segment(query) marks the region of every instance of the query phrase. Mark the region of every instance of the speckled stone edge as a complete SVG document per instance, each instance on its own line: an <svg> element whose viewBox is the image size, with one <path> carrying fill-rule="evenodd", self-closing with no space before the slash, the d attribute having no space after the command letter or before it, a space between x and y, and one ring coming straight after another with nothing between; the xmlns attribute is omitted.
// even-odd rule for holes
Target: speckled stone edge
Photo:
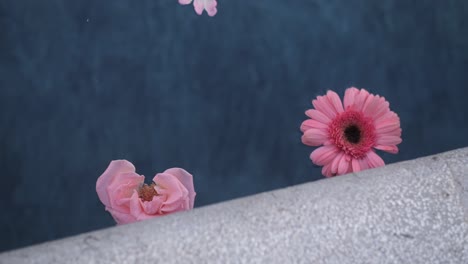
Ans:
<svg viewBox="0 0 468 264"><path fill-rule="evenodd" d="M468 147L436 155L390 165L384 167L259 194L200 208L190 211L128 225L109 228L0 254L0 263L425 263L468 263Z"/></svg>

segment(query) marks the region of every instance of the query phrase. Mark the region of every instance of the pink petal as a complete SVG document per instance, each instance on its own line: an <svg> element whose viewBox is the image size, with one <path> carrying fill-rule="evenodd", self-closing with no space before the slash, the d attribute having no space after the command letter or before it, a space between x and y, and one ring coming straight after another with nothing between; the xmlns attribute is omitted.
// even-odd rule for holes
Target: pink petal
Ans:
<svg viewBox="0 0 468 264"><path fill-rule="evenodd" d="M366 157L363 158L359 159L358 158L359 165L361 169L361 170L365 170L370 168L369 164Z"/></svg>
<svg viewBox="0 0 468 264"><path fill-rule="evenodd" d="M193 176L185 170L181 168L169 168L171 169L167 169L164 173L170 174L177 178L185 187L188 191L189 193L190 205L190 209L192 209L194 205L194 202L196 194L194 187L193 180Z"/></svg>
<svg viewBox="0 0 468 264"><path fill-rule="evenodd" d="M158 173L153 180L158 186L157 190L158 194L162 195L166 197L166 199L163 203L161 210L164 213L170 213L178 211L182 209L188 209L190 205L189 193L186 187L174 176L170 174L166 173Z"/></svg>
<svg viewBox="0 0 468 264"><path fill-rule="evenodd" d="M318 96L317 99L313 100L312 103L315 109L326 115L328 118L333 119L337 114L337 113L334 107L330 102L325 96Z"/></svg>
<svg viewBox="0 0 468 264"><path fill-rule="evenodd" d="M344 108L346 109L354 104L356 95L360 92L359 91L357 88L353 87L346 89L344 99Z"/></svg>
<svg viewBox="0 0 468 264"><path fill-rule="evenodd" d="M179 0L179 4L184 5L190 4L192 1L193 0Z"/></svg>
<svg viewBox="0 0 468 264"><path fill-rule="evenodd" d="M348 168L345 174L348 174L353 172L352 163L352 159L348 161Z"/></svg>
<svg viewBox="0 0 468 264"><path fill-rule="evenodd" d="M364 116L373 117L377 110L380 103L379 97L371 94L366 101L366 102L363 108L363 113L366 115Z"/></svg>
<svg viewBox="0 0 468 264"><path fill-rule="evenodd" d="M375 146L374 147L374 148L387 152L394 154L397 154L399 150L397 146L393 145L377 145Z"/></svg>
<svg viewBox="0 0 468 264"><path fill-rule="evenodd" d="M340 113L344 111L342 103L340 98L337 93L336 93L332 91L328 91L327 93L327 97L330 103L333 107L336 113Z"/></svg>
<svg viewBox="0 0 468 264"><path fill-rule="evenodd" d="M378 138L376 142L377 145L397 145L401 143L402 141L401 137L397 136L388 136L384 135L379 137Z"/></svg>
<svg viewBox="0 0 468 264"><path fill-rule="evenodd" d="M130 213L138 219L141 214L145 214L144 213L141 206L141 199L140 199L137 191L135 189L135 191L132 195L129 201L129 205Z"/></svg>
<svg viewBox="0 0 468 264"><path fill-rule="evenodd" d="M359 160L355 159L352 159L352 163L351 161L352 166L352 170L353 172L357 172L361 171L361 168Z"/></svg>
<svg viewBox="0 0 468 264"><path fill-rule="evenodd" d="M311 118L324 124L329 124L331 121L331 119L329 118L323 113L317 110L313 109L310 109L305 112L305 114Z"/></svg>
<svg viewBox="0 0 468 264"><path fill-rule="evenodd" d="M313 162L315 164L321 166L323 166L331 163L336 156L339 152L339 150L333 145L328 145L316 149L311 153L310 158Z"/></svg>
<svg viewBox="0 0 468 264"><path fill-rule="evenodd" d="M366 156L365 158L366 158L369 165L369 168L375 168L380 167L385 165L385 164L381 157L377 155L374 151L369 151Z"/></svg>
<svg viewBox="0 0 468 264"><path fill-rule="evenodd" d="M310 119L307 119L302 123L300 128L301 132L304 132L312 128L323 129L328 129L328 126L318 121Z"/></svg>
<svg viewBox="0 0 468 264"><path fill-rule="evenodd" d="M400 127L400 120L398 116L393 112L387 112L389 113L384 116L374 121L376 129L384 129L388 127Z"/></svg>
<svg viewBox="0 0 468 264"><path fill-rule="evenodd" d="M206 0L205 7L205 9L210 17L213 17L217 12L217 1L215 0Z"/></svg>
<svg viewBox="0 0 468 264"><path fill-rule="evenodd" d="M398 128L393 128L393 130L377 131L377 135L381 137L386 136L390 136L401 137L401 132L402 132L401 128L397 127Z"/></svg>
<svg viewBox="0 0 468 264"><path fill-rule="evenodd" d="M364 89L361 89L358 95L356 95L354 105L356 111L362 111L363 108L365 103L368 98L370 94Z"/></svg>
<svg viewBox="0 0 468 264"><path fill-rule="evenodd" d="M350 163L348 159L347 160L347 156L345 153L339 162L337 171L337 175L342 175L346 173L349 167Z"/></svg>
<svg viewBox="0 0 468 264"><path fill-rule="evenodd" d="M392 121L390 120L386 122L379 122L379 124L375 126L377 134L380 134L393 133L400 130L400 124L398 120Z"/></svg>
<svg viewBox="0 0 468 264"><path fill-rule="evenodd" d="M201 15L205 7L204 4L204 0L194 0L194 6L195 12L199 15Z"/></svg>
<svg viewBox="0 0 468 264"><path fill-rule="evenodd" d="M329 164L325 165L322 169L322 174L326 177L331 177L333 176L331 170L331 164Z"/></svg>
<svg viewBox="0 0 468 264"><path fill-rule="evenodd" d="M331 170L332 174L338 175L338 170L341 160L342 159L343 159L345 155L344 152L339 152L337 156L333 159L331 166Z"/></svg>
<svg viewBox="0 0 468 264"><path fill-rule="evenodd" d="M301 139L303 144L310 146L319 146L323 144L328 138L328 134L326 130L322 129L318 129L312 128L305 131L305 132Z"/></svg>
<svg viewBox="0 0 468 264"><path fill-rule="evenodd" d="M107 187L107 191L109 195L110 203L110 207L121 212L128 213L129 211L128 202L130 198L134 192L138 187L144 183L144 176L139 175L133 172L126 173L122 173L117 175L112 183Z"/></svg>
<svg viewBox="0 0 468 264"><path fill-rule="evenodd" d="M144 214L148 215L152 216L150 215L162 214L162 209L163 201L161 198L161 196L154 196L151 201L144 201L140 199L139 200L140 205L143 209ZM139 219L143 219L145 218L144 215L141 215Z"/></svg>
<svg viewBox="0 0 468 264"><path fill-rule="evenodd" d="M109 197L107 192L107 188L118 175L122 173L135 172L135 168L132 163L126 160L115 160L111 161L108 167L98 179L96 183L96 191L101 202L106 206L110 206L110 202Z"/></svg>
<svg viewBox="0 0 468 264"><path fill-rule="evenodd" d="M118 211L111 209L113 208L107 208L106 206L106 209L112 216L118 225L131 223L136 221L136 219L133 215L125 213L122 213Z"/></svg>
<svg viewBox="0 0 468 264"><path fill-rule="evenodd" d="M377 106L374 112L371 116L375 121L385 114L390 111L389 106L389 102L386 101L384 97L382 97L376 96L378 97L377 102Z"/></svg>
<svg viewBox="0 0 468 264"><path fill-rule="evenodd" d="M392 111L387 111L386 113L375 119L374 120L374 121L376 124L380 122L384 121L388 119L398 119L399 121L399 118L397 114Z"/></svg>

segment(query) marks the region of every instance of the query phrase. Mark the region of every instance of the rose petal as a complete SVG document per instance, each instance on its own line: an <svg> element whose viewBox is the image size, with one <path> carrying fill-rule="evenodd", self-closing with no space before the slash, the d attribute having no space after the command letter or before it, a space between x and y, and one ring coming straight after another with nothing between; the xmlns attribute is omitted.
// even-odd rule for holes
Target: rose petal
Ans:
<svg viewBox="0 0 468 264"><path fill-rule="evenodd" d="M110 162L109 166L97 180L96 185L96 191L101 202L106 206L110 206L109 196L107 192L107 188L112 182L119 174L124 173L135 172L135 168L132 163L126 160L115 160Z"/></svg>
<svg viewBox="0 0 468 264"><path fill-rule="evenodd" d="M165 195L166 200L164 200L161 208L161 212L165 213L169 213L178 211L184 209L190 209L190 203L189 192L185 186L174 176L170 174L164 173L160 173L155 176L153 180L158 186L157 190L159 195Z"/></svg>
<svg viewBox="0 0 468 264"><path fill-rule="evenodd" d="M111 208L106 207L106 209L111 215L118 225L123 224L131 223L136 221L136 219L133 215L126 213L122 213Z"/></svg>
<svg viewBox="0 0 468 264"><path fill-rule="evenodd" d="M179 4L184 5L190 4L192 1L193 0L179 0Z"/></svg>
<svg viewBox="0 0 468 264"><path fill-rule="evenodd" d="M107 187L107 191L109 195L110 203L110 207L123 213L130 213L129 207L128 203L130 198L134 192L138 187L144 183L144 176L139 175L133 172L127 173L122 173L115 176L111 184Z"/></svg>
<svg viewBox="0 0 468 264"><path fill-rule="evenodd" d="M194 203L196 194L194 187L192 174L181 168L169 168L171 169L167 169L164 173L170 174L177 178L187 190L189 194L190 204L189 208L191 209L194 207Z"/></svg>
<svg viewBox="0 0 468 264"><path fill-rule="evenodd" d="M210 17L213 17L217 12L217 1L215 0L206 0L205 5L205 9Z"/></svg>

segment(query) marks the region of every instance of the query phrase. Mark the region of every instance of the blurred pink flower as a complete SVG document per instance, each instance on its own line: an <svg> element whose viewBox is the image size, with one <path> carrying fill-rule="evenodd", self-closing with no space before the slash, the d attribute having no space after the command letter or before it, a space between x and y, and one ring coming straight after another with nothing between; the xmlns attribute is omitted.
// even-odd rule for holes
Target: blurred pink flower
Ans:
<svg viewBox="0 0 468 264"><path fill-rule="evenodd" d="M401 135L400 120L397 114L390 110L389 104L384 97L371 94L364 89L351 88L345 90L344 107L340 98L334 91L328 91L326 95L317 97L312 103L315 109L306 110L306 115L311 118L303 122L300 128L303 133L302 142L309 146L322 146L312 152L310 156L313 163L323 167L322 174L329 177L386 165L384 161L375 153L374 148L395 154L399 152L397 145L402 142Z"/></svg>
<svg viewBox="0 0 468 264"><path fill-rule="evenodd" d="M192 175L183 169L179 168L171 168L162 173L158 173L153 179L153 183L149 185L144 184L144 176L135 173L135 167L129 161L123 160L116 160L111 162L105 171L98 179L96 183L96 190L100 200L105 206L106 210L110 212L117 224L126 224L176 212L188 210L192 209L194 205L195 194Z"/></svg>
<svg viewBox="0 0 468 264"><path fill-rule="evenodd" d="M195 12L200 16L203 12L205 9L209 16L215 16L217 12L217 0L193 0L193 4L194 6ZM184 5L191 4L192 0L179 0L180 4Z"/></svg>

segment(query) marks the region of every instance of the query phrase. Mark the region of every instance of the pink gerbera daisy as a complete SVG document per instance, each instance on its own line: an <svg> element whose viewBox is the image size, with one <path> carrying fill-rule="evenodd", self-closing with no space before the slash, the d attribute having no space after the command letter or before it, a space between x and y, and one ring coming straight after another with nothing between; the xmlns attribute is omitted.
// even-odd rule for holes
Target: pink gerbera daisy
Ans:
<svg viewBox="0 0 468 264"><path fill-rule="evenodd" d="M328 91L326 95L317 97L312 103L315 109L306 110L306 115L311 118L303 122L300 129L303 133L302 142L309 146L322 146L311 153L310 158L313 163L323 167L322 172L326 177L330 177L386 165L381 157L376 154L374 148L394 154L398 153L397 145L402 142L401 135L400 121L398 115L389 109L389 104L384 97L371 94L364 89L351 88L345 90L344 105L336 92Z"/></svg>

